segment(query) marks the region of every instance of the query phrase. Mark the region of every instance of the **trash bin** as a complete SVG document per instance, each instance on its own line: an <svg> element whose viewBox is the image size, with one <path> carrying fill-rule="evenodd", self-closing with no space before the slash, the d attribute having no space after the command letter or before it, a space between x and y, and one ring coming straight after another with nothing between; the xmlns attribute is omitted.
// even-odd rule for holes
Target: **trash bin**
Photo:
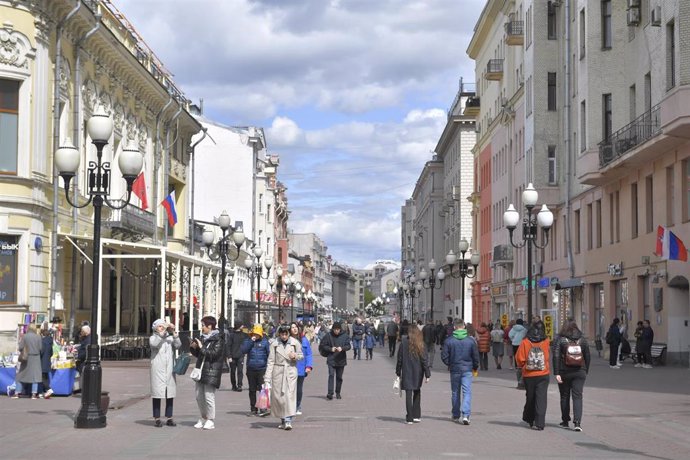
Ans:
<svg viewBox="0 0 690 460"><path fill-rule="evenodd" d="M76 372L76 368L65 368L63 369L55 369L50 372L50 384L55 396L56 395L67 396L72 395Z"/></svg>

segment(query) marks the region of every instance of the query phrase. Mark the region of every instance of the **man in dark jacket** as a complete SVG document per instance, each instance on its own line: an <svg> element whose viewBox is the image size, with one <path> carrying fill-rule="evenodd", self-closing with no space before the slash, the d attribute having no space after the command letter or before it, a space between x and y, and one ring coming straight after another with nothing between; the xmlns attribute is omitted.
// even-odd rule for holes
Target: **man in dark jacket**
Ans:
<svg viewBox="0 0 690 460"><path fill-rule="evenodd" d="M385 327L383 323L383 321L379 321L376 331L376 335L377 341L380 347L384 347L385 333Z"/></svg>
<svg viewBox="0 0 690 460"><path fill-rule="evenodd" d="M442 361L450 368L450 373L452 408L452 417L454 421L466 425L470 425L472 379L479 366L479 356L476 342L473 338L469 337L465 328L465 322L461 319L456 319L454 323L454 333L446 339L442 352Z"/></svg>
<svg viewBox="0 0 690 460"><path fill-rule="evenodd" d="M386 327L386 333L388 337L389 345L389 356L392 357L394 356L396 348L396 344L399 330L398 324L393 320L391 320Z"/></svg>
<svg viewBox="0 0 690 460"><path fill-rule="evenodd" d="M258 411L256 404L256 392L260 390L263 382L268 360L270 348L268 340L264 334L263 328L261 324L256 324L249 335L242 344L241 349L241 354L247 354L246 372L248 383L248 387L251 415L265 416L270 413L266 410Z"/></svg>
<svg viewBox="0 0 690 460"><path fill-rule="evenodd" d="M353 359L357 359L361 360L361 349L362 341L366 332L366 327L362 323L360 318L357 318L354 323L352 327L352 346L354 350L354 354Z"/></svg>
<svg viewBox="0 0 690 460"><path fill-rule="evenodd" d="M330 332L324 337L319 346L319 352L323 355L327 357L327 362L329 373L327 399L332 401L334 390L334 382L335 384L335 393L337 399L341 399L342 376L347 362L346 352L351 349L350 338L347 333L341 333L342 327L341 322L334 322Z"/></svg>
<svg viewBox="0 0 690 460"><path fill-rule="evenodd" d="M232 331L228 330L226 333L226 356L229 360L230 375L232 391L242 392L243 374L243 367L244 361L241 349L242 345L247 336L242 330L243 324L236 322Z"/></svg>
<svg viewBox="0 0 690 460"><path fill-rule="evenodd" d="M435 350L436 334L435 327L432 320L428 320L426 325L422 329L423 340L425 345L425 350L427 351L429 368L433 368L433 363L435 354Z"/></svg>

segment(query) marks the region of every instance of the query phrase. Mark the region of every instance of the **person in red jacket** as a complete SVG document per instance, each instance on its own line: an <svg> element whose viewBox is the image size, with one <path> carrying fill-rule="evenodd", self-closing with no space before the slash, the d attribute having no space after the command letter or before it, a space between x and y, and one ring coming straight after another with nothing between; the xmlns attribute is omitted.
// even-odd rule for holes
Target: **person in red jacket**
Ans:
<svg viewBox="0 0 690 460"><path fill-rule="evenodd" d="M480 370L484 371L488 370L488 356L491 349L491 342L490 333L486 325L483 321L480 326L476 331L476 335L478 346L478 350L480 358Z"/></svg>
<svg viewBox="0 0 690 460"><path fill-rule="evenodd" d="M546 337L544 322L538 321L530 326L526 336L519 345L515 358L517 366L521 369L526 393L526 399L522 419L529 424L531 428L540 431L544 429L547 404L547 394L550 377L550 340Z"/></svg>

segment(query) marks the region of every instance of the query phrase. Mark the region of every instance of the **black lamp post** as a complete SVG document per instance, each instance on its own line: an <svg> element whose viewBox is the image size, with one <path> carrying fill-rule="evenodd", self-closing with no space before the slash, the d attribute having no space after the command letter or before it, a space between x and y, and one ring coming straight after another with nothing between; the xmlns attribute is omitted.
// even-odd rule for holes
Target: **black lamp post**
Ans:
<svg viewBox="0 0 690 460"><path fill-rule="evenodd" d="M424 268L421 269L420 274L421 283L423 287L431 290L431 304L430 319L433 324L434 300L434 290L442 288L443 281L445 277L445 273L443 269L439 269L435 278L434 273L437 266L435 261L432 258L428 264L430 272L430 277Z"/></svg>
<svg viewBox="0 0 690 460"><path fill-rule="evenodd" d="M522 200L526 210L526 214L523 219L522 238L522 243L515 243L513 240L513 233L519 222L520 218L519 214L511 203L508 208L504 213L504 223L509 232L510 240L511 245L517 249L527 246L527 306L528 324L531 324L533 315L532 308L532 245L542 250L548 243L548 233L553 223L553 214L544 204L535 217L532 212L535 207L538 200L538 193L530 182L522 194ZM542 227L542 244L537 243L537 227Z"/></svg>
<svg viewBox="0 0 690 460"><path fill-rule="evenodd" d="M404 295L403 285L401 282L397 282L395 287L393 291L393 295L394 293L398 298L398 300L399 320L402 321L403 311L403 304L405 293Z"/></svg>
<svg viewBox="0 0 690 460"><path fill-rule="evenodd" d="M101 428L106 426L106 417L100 406L102 383L102 370L100 362L98 339L98 306L100 267L101 216L103 204L114 210L122 209L130 203L133 182L140 172L143 164L143 156L135 149L125 148L119 155L119 168L127 184L127 197L120 205L109 201L111 177L111 163L102 161L103 150L112 135L113 123L109 116L99 107L87 123L87 131L96 149L97 156L96 161L89 161L87 179L88 201L80 205L70 199L70 183L79 168L80 153L68 139L55 153L55 166L63 180L66 198L69 204L76 208L82 208L92 203L94 210L93 255L91 314L91 342L87 350L87 359L83 369L81 406L75 417L75 428Z"/></svg>
<svg viewBox="0 0 690 460"><path fill-rule="evenodd" d="M257 285L257 291L256 289L257 297L257 313L256 324L261 324L261 301L260 280L269 278L271 268L273 264L273 258L270 256L265 256L262 267L261 258L263 254L263 249L255 243L252 250L253 257L247 257L244 262L245 266L247 269L252 280L256 277ZM266 269L266 277L262 276L264 266Z"/></svg>
<svg viewBox="0 0 690 460"><path fill-rule="evenodd" d="M279 323L283 324L284 318L283 310L281 302L281 293L285 287L285 283L283 277L283 270L281 265L277 265L275 270L275 274L277 278L274 281L277 294L277 301L279 313ZM271 279L269 279L269 284L271 283Z"/></svg>
<svg viewBox="0 0 690 460"><path fill-rule="evenodd" d="M459 243L460 258L458 258L451 249L446 256L446 262L449 266L450 274L453 278L461 278L461 318L465 321L465 278L475 278L478 272L477 268L480 262L480 254L472 252L469 260L464 257L469 248L469 244L464 237ZM458 271L454 274L453 269L457 261Z"/></svg>
<svg viewBox="0 0 690 460"><path fill-rule="evenodd" d="M234 261L238 259L240 253L240 249L245 240L245 236L237 221L235 227L230 225L231 220L226 211L223 211L217 220L222 233L221 237L215 245L213 244L214 236L213 230L205 229L202 235L202 240L207 249L209 256L212 260L216 260L220 259L221 269L221 308L218 323L223 333L225 328L227 315L226 308L226 262L230 260ZM236 249L235 257L229 258L230 248L230 238L231 236Z"/></svg>
<svg viewBox="0 0 690 460"><path fill-rule="evenodd" d="M289 283L287 287L287 294L290 298L291 318L291 322L295 321L294 320L294 299L295 295L301 295L302 285L299 281L295 281L291 277Z"/></svg>
<svg viewBox="0 0 690 460"><path fill-rule="evenodd" d="M422 290L422 283L416 280L416 276L412 273L405 281L403 285L403 289L406 297L410 300L410 320L414 322L414 299L420 297Z"/></svg>

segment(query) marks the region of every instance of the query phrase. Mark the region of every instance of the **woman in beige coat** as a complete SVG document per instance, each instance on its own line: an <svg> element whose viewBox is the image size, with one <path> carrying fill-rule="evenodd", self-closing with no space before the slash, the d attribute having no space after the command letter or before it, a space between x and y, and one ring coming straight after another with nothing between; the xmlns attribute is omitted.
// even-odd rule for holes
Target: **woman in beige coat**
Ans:
<svg viewBox="0 0 690 460"><path fill-rule="evenodd" d="M179 349L181 345L181 340L174 330L174 325L168 323L162 319L158 319L152 324L153 333L149 340L151 351L151 391L153 410L154 426L159 427L163 426L161 419L161 400L165 398L165 415L167 419L166 426L176 426L173 417L173 399L176 395L176 382L173 370L175 349Z"/></svg>
<svg viewBox="0 0 690 460"><path fill-rule="evenodd" d="M279 429L292 430L291 421L296 412L296 395L298 374L296 363L304 358L300 342L289 335L290 331L289 326L281 325L278 330L276 339L270 346L268 362L264 378L264 385L271 390L271 414L282 419Z"/></svg>

